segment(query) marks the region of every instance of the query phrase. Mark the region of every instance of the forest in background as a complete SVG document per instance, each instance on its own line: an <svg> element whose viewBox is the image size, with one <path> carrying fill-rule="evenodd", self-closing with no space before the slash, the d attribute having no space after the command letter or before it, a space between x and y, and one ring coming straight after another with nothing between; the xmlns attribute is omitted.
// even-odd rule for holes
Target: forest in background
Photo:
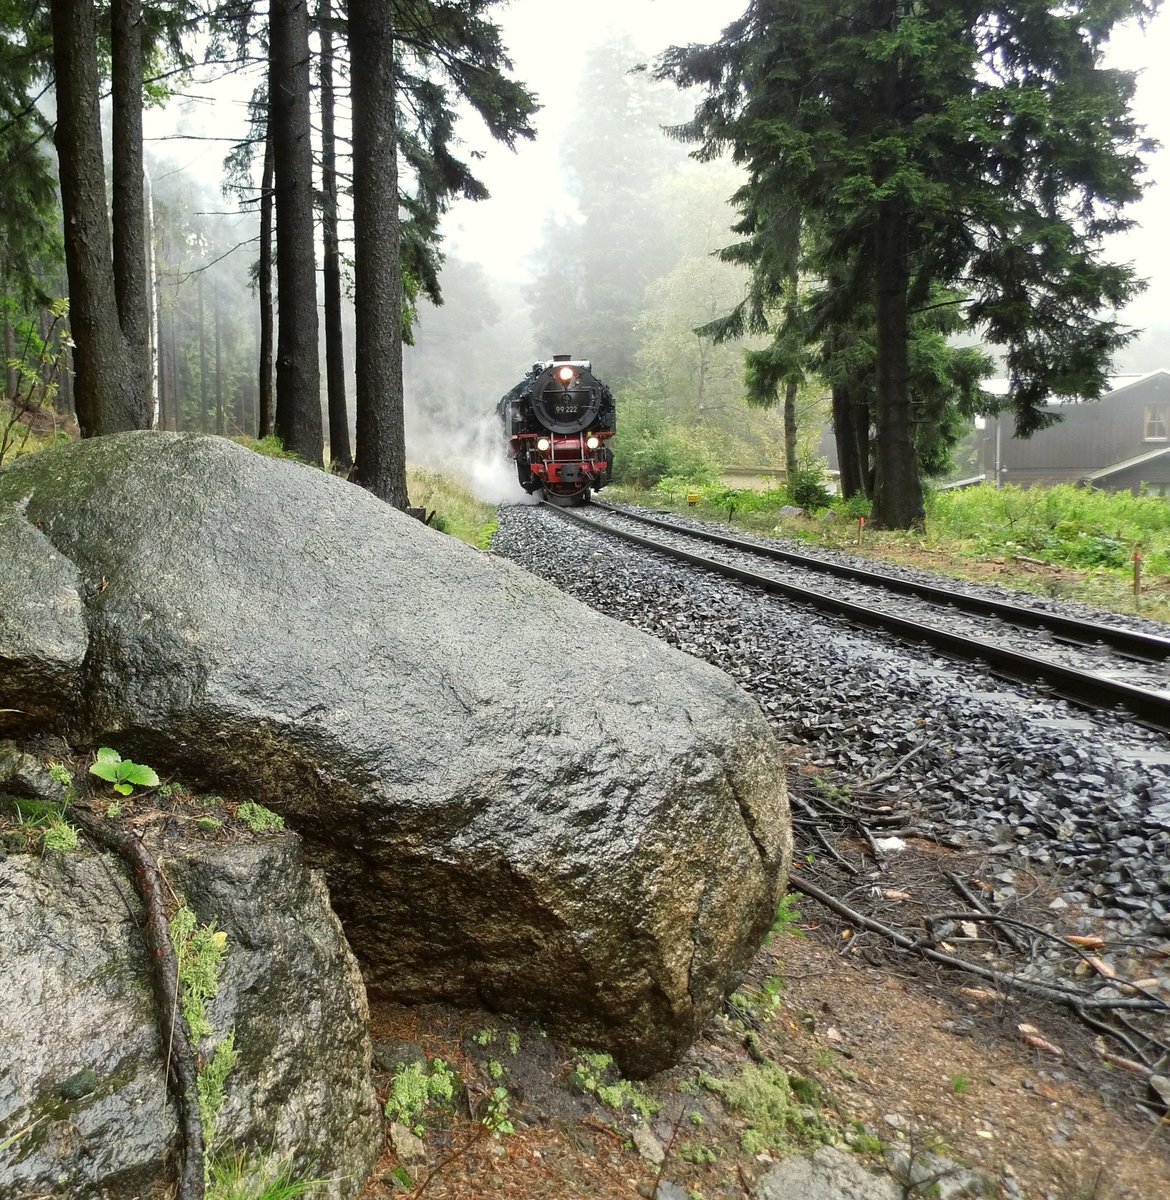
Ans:
<svg viewBox="0 0 1170 1200"><path fill-rule="evenodd" d="M864 21L842 24L833 6L794 6L753 2L717 45L671 49L651 64L626 43L580 52L574 63L578 118L566 133L558 171L570 182L576 213L549 224L526 287L491 280L476 264L445 257L440 221L454 197L488 199L459 150L455 110L467 103L501 143L532 136L533 97L513 78L487 3L432 4L380 16L378 40L399 46L385 67L394 80L400 235L382 236L401 275L402 333L414 343L402 378L366 391L367 412L392 394L389 426L407 425L412 457L431 462L490 452L493 401L532 361L560 351L588 357L620 396L620 468L633 483L735 463L810 465L830 395L845 492L873 494L877 520L898 528L921 519L921 479L942 475L965 425L996 402L979 388L992 360L954 343L976 311L1008 347L1017 423L1042 428L1046 394L1099 395L1109 355L1125 347L1129 333L1087 314L1136 290L1125 268L1095 259L1098 235L1125 228L1118 209L1138 192L1140 138L1124 108L1131 80L1099 68L1099 46L1123 11L1091 0L1067 15L1002 6L1003 40L985 44L988 17L975 5L953 29L930 7L876 6ZM281 171L308 195L273 130L279 107L256 88L250 128L233 150L222 200L170 162L148 161L148 249L157 423L164 428L266 433L265 372L252 292L270 264L232 215L277 195L276 251L297 249L298 286L285 297L304 309L304 256L313 238L280 230ZM277 400L296 391L295 449L317 458L325 410L334 435L329 457L346 470L352 435L361 443L362 373L383 356L359 351L363 319L396 325L381 302L351 306L363 261L350 217L366 171L348 165L349 117L386 82L385 72L357 85L353 8L280 2L271 17L299 11L308 60L319 82L302 86L304 134L316 155L312 185L325 279L323 355L308 263L310 321L285 334L286 303L276 306L286 353L277 355ZM73 400L67 362L60 266L43 163L9 199L41 225L40 276L30 287L29 248L7 228L9 395L56 392L54 408L66 416ZM191 81L194 63L182 30L204 28L225 75L265 56L265 15L248 7L193 14L147 6L146 68L168 67L146 84L146 98L160 104ZM14 38L11 21L4 65L10 111L42 81L45 28ZM56 0L52 40L59 59L69 14L93 14L88 0ZM119 32L134 1L118 0L111 29L116 167ZM332 398L356 362L357 425ZM972 56L996 63L1003 85L969 87ZM901 306L887 311L872 266L882 252ZM45 87L4 131L51 127L37 104ZM907 240L902 250L868 244L877 228ZM814 101L801 83L818 60L826 66ZM268 81L283 79L273 23ZM277 165L276 184L264 182L259 145ZM384 198L366 228L396 220ZM1108 117L1104 132L1092 133L1090 100ZM1048 185L1033 179L1039 150L1047 154ZM980 155L965 155L973 134L991 139ZM953 161L955 180L940 179L932 163ZM113 171L115 267L120 213ZM344 297L331 335L329 297ZM1062 133L1070 114L1081 123L1076 139ZM309 346L313 362L287 364Z"/></svg>

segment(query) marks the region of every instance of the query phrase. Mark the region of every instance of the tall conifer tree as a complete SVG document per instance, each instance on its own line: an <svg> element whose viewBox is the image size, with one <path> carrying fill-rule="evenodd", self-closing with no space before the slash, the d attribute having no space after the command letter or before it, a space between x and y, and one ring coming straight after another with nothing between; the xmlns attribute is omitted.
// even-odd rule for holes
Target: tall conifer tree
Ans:
<svg viewBox="0 0 1170 1200"><path fill-rule="evenodd" d="M1102 66L1102 45L1117 21L1148 15L1154 6L1141 0L1079 0L1057 7L1025 1L983 4L970 0L754 0L713 46L674 48L661 58L658 72L683 85L701 84L708 90L692 121L678 131L709 157L728 149L750 174L738 197L747 244L738 254L765 282L777 280L790 263L774 254L766 229L796 209L815 230L816 259L802 262L835 290L828 304L837 333L857 328L868 308L873 328L874 520L887 527L907 527L922 517L916 424L929 417L913 405L909 348L914 312L932 304L936 286L962 286L968 319L992 342L1005 347L1018 432L1027 434L1049 421L1042 402L1052 393L1093 398L1103 391L1112 355L1130 335L1099 310L1121 307L1138 289L1131 270L1103 260L1101 238L1128 226L1121 209L1139 195L1143 141L1129 113L1133 77Z"/></svg>

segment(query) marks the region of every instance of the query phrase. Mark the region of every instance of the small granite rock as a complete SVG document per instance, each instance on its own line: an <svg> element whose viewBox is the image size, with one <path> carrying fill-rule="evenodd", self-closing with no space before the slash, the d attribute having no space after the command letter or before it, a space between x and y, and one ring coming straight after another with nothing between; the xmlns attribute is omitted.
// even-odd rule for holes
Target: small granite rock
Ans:
<svg viewBox="0 0 1170 1200"><path fill-rule="evenodd" d="M664 1161L665 1151L660 1141L648 1127L639 1125L633 1132L632 1139L634 1146L642 1157L652 1164L658 1166Z"/></svg>
<svg viewBox="0 0 1170 1200"><path fill-rule="evenodd" d="M832 1146L822 1146L811 1156L795 1156L773 1166L757 1183L752 1192L752 1200L900 1200L902 1192L889 1177L873 1175L849 1154Z"/></svg>
<svg viewBox="0 0 1170 1200"><path fill-rule="evenodd" d="M394 1121L390 1127L389 1135L392 1148L401 1162L408 1163L424 1160L427 1155L425 1143L404 1125Z"/></svg>

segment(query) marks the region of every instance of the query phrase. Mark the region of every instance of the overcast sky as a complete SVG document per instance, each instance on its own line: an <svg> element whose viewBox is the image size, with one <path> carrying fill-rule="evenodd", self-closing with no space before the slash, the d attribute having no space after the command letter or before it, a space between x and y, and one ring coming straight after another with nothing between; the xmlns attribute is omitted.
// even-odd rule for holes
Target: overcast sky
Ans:
<svg viewBox="0 0 1170 1200"><path fill-rule="evenodd" d="M547 214L562 215L573 208L566 192L555 194L549 183L557 177L556 164L571 148L564 145L561 133L574 114L577 92L572 66L582 48L625 35L650 56L673 44L716 41L722 29L745 10L744 0L589 0L513 0L496 13L518 77L537 95L543 109L536 115L537 140L521 144L515 153L491 144L469 122L464 136L487 151L487 158L477 166L493 197L480 205L461 201L443 226L451 252L481 263L500 278L523 278L531 273L531 255L538 246Z"/></svg>
<svg viewBox="0 0 1170 1200"><path fill-rule="evenodd" d="M479 167L493 198L481 204L459 203L444 224L450 252L482 263L491 273L506 279L526 277L550 207L549 180L555 177L555 162L566 151L559 135L571 117L576 91L571 69L577 50L617 34L627 34L651 55L671 44L715 40L724 26L744 11L744 0L590 0L513 0L496 14L515 65L515 74L536 92L544 108L537 116L538 140L521 145L516 153L494 146L469 126L465 134L488 152ZM1164 148L1151 159L1151 188L1132 213L1143 226L1110 249L1117 258L1133 262L1151 284L1125 317L1137 325L1167 322L1170 304L1170 151ZM1145 32L1133 26L1121 29L1110 47L1110 65L1142 71L1134 109L1150 135L1170 147L1170 14L1163 12ZM565 194L551 197L552 211L571 211L571 202ZM1165 365L1170 367L1170 347L1166 348Z"/></svg>

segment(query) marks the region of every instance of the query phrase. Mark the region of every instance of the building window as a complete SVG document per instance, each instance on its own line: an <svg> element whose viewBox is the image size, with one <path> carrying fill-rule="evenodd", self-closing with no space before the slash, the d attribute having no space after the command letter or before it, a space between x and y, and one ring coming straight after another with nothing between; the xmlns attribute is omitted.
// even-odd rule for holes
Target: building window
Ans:
<svg viewBox="0 0 1170 1200"><path fill-rule="evenodd" d="M1170 406L1164 405L1150 405L1145 408L1144 441L1167 441L1170 436Z"/></svg>

